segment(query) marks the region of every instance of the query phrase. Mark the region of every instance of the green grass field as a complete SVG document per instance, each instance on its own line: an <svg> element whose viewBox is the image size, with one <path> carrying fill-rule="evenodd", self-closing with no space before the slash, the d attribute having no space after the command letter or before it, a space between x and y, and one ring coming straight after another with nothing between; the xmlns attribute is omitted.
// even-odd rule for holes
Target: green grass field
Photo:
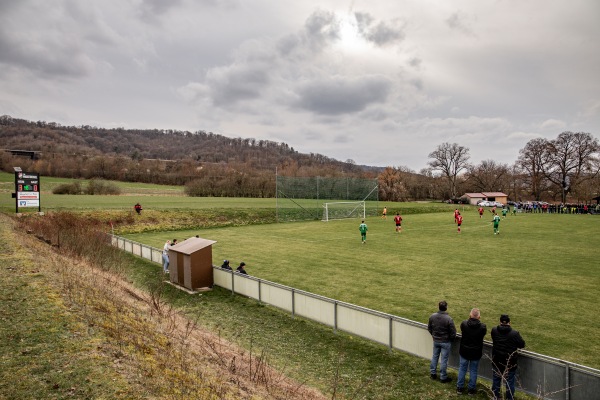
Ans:
<svg viewBox="0 0 600 400"><path fill-rule="evenodd" d="M127 235L131 239L158 247L167 239L183 239L196 235L218 241L213 247L213 257L215 265L227 257L234 264L245 261L250 274L272 281L366 307L423 322L435 311L439 300L444 299L449 302L449 311L457 324L468 316L469 310L477 305L482 311L482 319L490 328L495 325L501 312L510 314L515 328L521 331L529 350L596 368L600 368L600 342L591 339L592 333L600 330L600 320L586 317L586 311L592 310L600 292L600 272L598 268L600 249L595 242L600 222L599 216L574 215L520 214L508 217L500 223L500 235L493 235L489 211L481 220L474 210L464 212L463 233L457 234L452 212L409 215L404 217L403 233L396 234L391 216L386 220L376 217L367 219L369 230L367 244L361 245L357 220L278 224ZM394 204L388 211L395 213Z"/></svg>
<svg viewBox="0 0 600 400"><path fill-rule="evenodd" d="M440 299L448 300L450 313L458 324L474 306L481 308L483 320L491 329L501 313L511 314L514 327L522 332L529 350L600 369L600 344L593 333L600 330L600 321L586 316L600 293L600 274L598 267L600 248L596 243L600 221L599 216L525 214L511 215L500 223L501 235L493 236L490 212L481 220L473 207L461 207L464 217L463 232L459 235L453 222L452 206L438 203L386 203L389 212L387 221L374 216L367 219L369 225L368 244L361 246L357 220L251 225L220 228L152 232L126 235L131 239L161 248L166 239L181 239L197 235L218 241L212 249L215 265L225 258L235 263L246 261L250 275L425 323ZM222 209L226 212L238 209L275 209L275 199L197 198L184 197L182 188L120 182L125 194L120 196L69 196L48 194L51 185L72 181L58 178L43 178L42 211L73 210L83 212L87 210L122 210L131 213L133 204L139 200L147 211L141 218L153 219L167 211L184 214L187 210ZM10 213L14 211L14 199L10 198L14 175L0 172L0 210ZM404 214L403 233L395 234L392 217L398 209ZM411 214L416 210L439 211L425 214Z"/></svg>

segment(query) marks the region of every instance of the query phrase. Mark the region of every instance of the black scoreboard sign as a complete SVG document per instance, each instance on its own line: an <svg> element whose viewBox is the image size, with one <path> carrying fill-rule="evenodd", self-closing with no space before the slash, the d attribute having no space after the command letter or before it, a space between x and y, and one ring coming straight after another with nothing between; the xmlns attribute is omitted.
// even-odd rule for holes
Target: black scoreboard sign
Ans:
<svg viewBox="0 0 600 400"><path fill-rule="evenodd" d="M39 174L20 171L15 171L15 180L16 202L16 212L19 213L19 208L26 207L38 207L38 211L41 211L40 196L40 181Z"/></svg>

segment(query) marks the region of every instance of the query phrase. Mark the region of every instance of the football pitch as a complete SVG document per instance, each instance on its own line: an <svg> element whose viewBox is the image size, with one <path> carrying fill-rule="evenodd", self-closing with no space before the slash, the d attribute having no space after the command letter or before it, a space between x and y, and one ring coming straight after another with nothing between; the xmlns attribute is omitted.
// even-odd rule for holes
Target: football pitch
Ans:
<svg viewBox="0 0 600 400"><path fill-rule="evenodd" d="M481 219L474 209L463 211L462 233L458 234L452 212L408 215L403 216L402 233L396 233L393 219L396 209L389 206L387 219L368 217L367 243L362 245L358 228L360 220L321 221L288 223L169 232L160 232L126 235L130 239L161 248L167 239L183 239L196 235L218 241L213 247L213 263L220 265L223 259L229 259L234 266L244 260L251 275L342 301L426 323L430 314L437 310L438 301L444 299L449 302L449 312L457 325L466 318L472 306L481 308L483 322L488 325L488 333L498 322L499 314L510 314L513 327L521 332L528 350L600 369L600 344L596 332L600 331L600 320L593 315L600 293L600 247L597 240L600 229L600 216L586 215L526 214L509 215L500 222L500 235L493 235L492 216L488 210Z"/></svg>

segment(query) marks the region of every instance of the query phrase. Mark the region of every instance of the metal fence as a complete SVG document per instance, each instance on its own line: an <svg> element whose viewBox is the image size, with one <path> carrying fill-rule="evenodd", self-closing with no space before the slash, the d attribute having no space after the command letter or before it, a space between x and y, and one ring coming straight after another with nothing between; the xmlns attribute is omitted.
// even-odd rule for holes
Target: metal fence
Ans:
<svg viewBox="0 0 600 400"><path fill-rule="evenodd" d="M289 312L293 316L303 317L331 327L335 331L343 331L422 358L430 359L432 351L432 340L425 324L343 302L257 278L213 267L215 285ZM567 400L585 400L600 399L600 370L595 369L524 350L519 352L519 367L517 371L518 390L546 399ZM121 249L157 263L162 263L161 250L117 236L112 236L112 244ZM484 354L479 367L479 377L489 380L492 378L491 353L492 343L485 341L484 346ZM458 368L459 360L459 337L453 344L449 362L449 367Z"/></svg>

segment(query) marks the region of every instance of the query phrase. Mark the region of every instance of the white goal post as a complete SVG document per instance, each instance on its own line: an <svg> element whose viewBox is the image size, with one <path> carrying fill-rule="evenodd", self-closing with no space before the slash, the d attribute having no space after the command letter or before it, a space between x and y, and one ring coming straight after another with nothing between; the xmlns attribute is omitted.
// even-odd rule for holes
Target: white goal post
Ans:
<svg viewBox="0 0 600 400"><path fill-rule="evenodd" d="M365 201L353 201L351 202L327 202L323 204L324 209L322 221L337 220L341 219L354 218L360 218L364 219L366 215L366 208Z"/></svg>

